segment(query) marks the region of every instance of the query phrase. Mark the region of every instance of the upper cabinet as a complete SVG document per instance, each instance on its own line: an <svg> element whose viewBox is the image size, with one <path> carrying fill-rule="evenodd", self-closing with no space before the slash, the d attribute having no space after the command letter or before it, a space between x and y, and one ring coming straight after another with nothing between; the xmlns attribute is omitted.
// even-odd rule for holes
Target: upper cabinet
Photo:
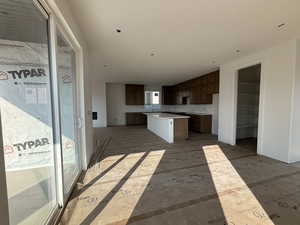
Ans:
<svg viewBox="0 0 300 225"><path fill-rule="evenodd" d="M207 76L207 80L208 94L212 94L219 93L219 71L215 71L217 72L213 72L207 75L205 76Z"/></svg>
<svg viewBox="0 0 300 225"><path fill-rule="evenodd" d="M125 85L126 99L126 105L144 105L145 96L144 91L144 85L127 84Z"/></svg>
<svg viewBox="0 0 300 225"><path fill-rule="evenodd" d="M190 104L212 104L212 94L208 94L206 90L204 90L208 88L200 88L198 86L192 87L192 91L190 99Z"/></svg>
<svg viewBox="0 0 300 225"><path fill-rule="evenodd" d="M162 104L165 105L174 105L175 103L175 98L174 87L172 86L163 86L162 89Z"/></svg>
<svg viewBox="0 0 300 225"><path fill-rule="evenodd" d="M212 95L219 92L219 71L213 72L194 79L172 86L163 86L163 105L172 105L189 104L187 103L194 104L212 104Z"/></svg>

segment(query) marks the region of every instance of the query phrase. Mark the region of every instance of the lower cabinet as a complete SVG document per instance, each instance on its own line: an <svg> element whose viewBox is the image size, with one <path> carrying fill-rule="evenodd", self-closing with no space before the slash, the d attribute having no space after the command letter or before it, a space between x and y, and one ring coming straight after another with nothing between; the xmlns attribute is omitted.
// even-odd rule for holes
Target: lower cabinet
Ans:
<svg viewBox="0 0 300 225"><path fill-rule="evenodd" d="M142 114L144 113L132 112L134 113L126 113L126 124L127 126L131 126L146 125L147 123L147 119L146 115Z"/></svg>
<svg viewBox="0 0 300 225"><path fill-rule="evenodd" d="M189 114L182 112L175 113L171 112L166 112L175 114L184 115L190 116L188 126L189 124L189 130L194 131L192 132L207 133L211 133L212 131L212 115ZM138 126L147 125L147 116L142 113L138 112L129 112L127 113L126 114L126 125L129 126Z"/></svg>
<svg viewBox="0 0 300 225"><path fill-rule="evenodd" d="M190 116L189 123L189 130L196 132L205 133L211 133L212 131L212 115L199 115L191 114L193 115L188 115Z"/></svg>

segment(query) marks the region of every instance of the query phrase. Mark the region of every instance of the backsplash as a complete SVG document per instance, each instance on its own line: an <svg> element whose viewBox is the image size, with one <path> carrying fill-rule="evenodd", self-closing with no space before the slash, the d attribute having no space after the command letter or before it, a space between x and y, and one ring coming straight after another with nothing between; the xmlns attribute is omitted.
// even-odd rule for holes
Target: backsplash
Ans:
<svg viewBox="0 0 300 225"><path fill-rule="evenodd" d="M218 94L215 94L213 98L213 104L201 105L195 105L191 104L183 105L154 105L134 106L130 106L126 105L125 108L126 112L143 112L154 111L152 112L161 111L180 112L193 113L197 114L198 113L203 113L214 114L216 111L218 107Z"/></svg>
<svg viewBox="0 0 300 225"><path fill-rule="evenodd" d="M157 112L163 111L178 112L197 113L207 113L211 114L214 112L215 106L214 104L209 104L211 105L154 105L134 106L130 106L126 105L125 107L125 111L128 112L145 112L152 111L154 112L159 111Z"/></svg>

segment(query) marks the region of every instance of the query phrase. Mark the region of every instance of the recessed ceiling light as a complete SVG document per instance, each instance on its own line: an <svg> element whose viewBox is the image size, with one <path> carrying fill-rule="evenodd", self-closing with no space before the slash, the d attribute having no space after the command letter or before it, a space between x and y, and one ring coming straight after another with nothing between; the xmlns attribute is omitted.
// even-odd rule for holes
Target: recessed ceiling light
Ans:
<svg viewBox="0 0 300 225"><path fill-rule="evenodd" d="M121 29L116 29L116 32L121 33L122 32Z"/></svg>

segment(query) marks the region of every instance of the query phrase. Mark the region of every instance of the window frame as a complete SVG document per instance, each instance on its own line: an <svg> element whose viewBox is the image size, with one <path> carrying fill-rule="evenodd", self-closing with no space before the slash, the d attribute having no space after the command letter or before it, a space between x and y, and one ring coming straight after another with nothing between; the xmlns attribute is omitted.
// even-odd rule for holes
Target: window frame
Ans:
<svg viewBox="0 0 300 225"><path fill-rule="evenodd" d="M88 166L86 132L87 128L85 125L86 116L89 112L86 113L85 105L84 80L84 66L83 49L63 15L61 11L55 2L46 0L32 0L41 5L49 16L49 31L51 55L50 54L51 62L51 70L54 78L53 83L54 87L52 91L55 96L53 98L54 101L55 121L60 121L55 124L57 132L55 134L57 142L58 142L56 148L60 150L56 152L56 159L61 163L57 163L57 199L60 209L59 214L61 214L78 180L83 170L86 170ZM74 86L76 95L75 97L76 113L77 117L75 122L77 127L76 134L80 139L77 148L79 151L79 160L80 158L79 172L74 180L74 181L68 194L64 194L63 161L61 141L61 128L60 109L59 92L57 72L57 28L73 49L75 53L75 65L76 83Z"/></svg>

